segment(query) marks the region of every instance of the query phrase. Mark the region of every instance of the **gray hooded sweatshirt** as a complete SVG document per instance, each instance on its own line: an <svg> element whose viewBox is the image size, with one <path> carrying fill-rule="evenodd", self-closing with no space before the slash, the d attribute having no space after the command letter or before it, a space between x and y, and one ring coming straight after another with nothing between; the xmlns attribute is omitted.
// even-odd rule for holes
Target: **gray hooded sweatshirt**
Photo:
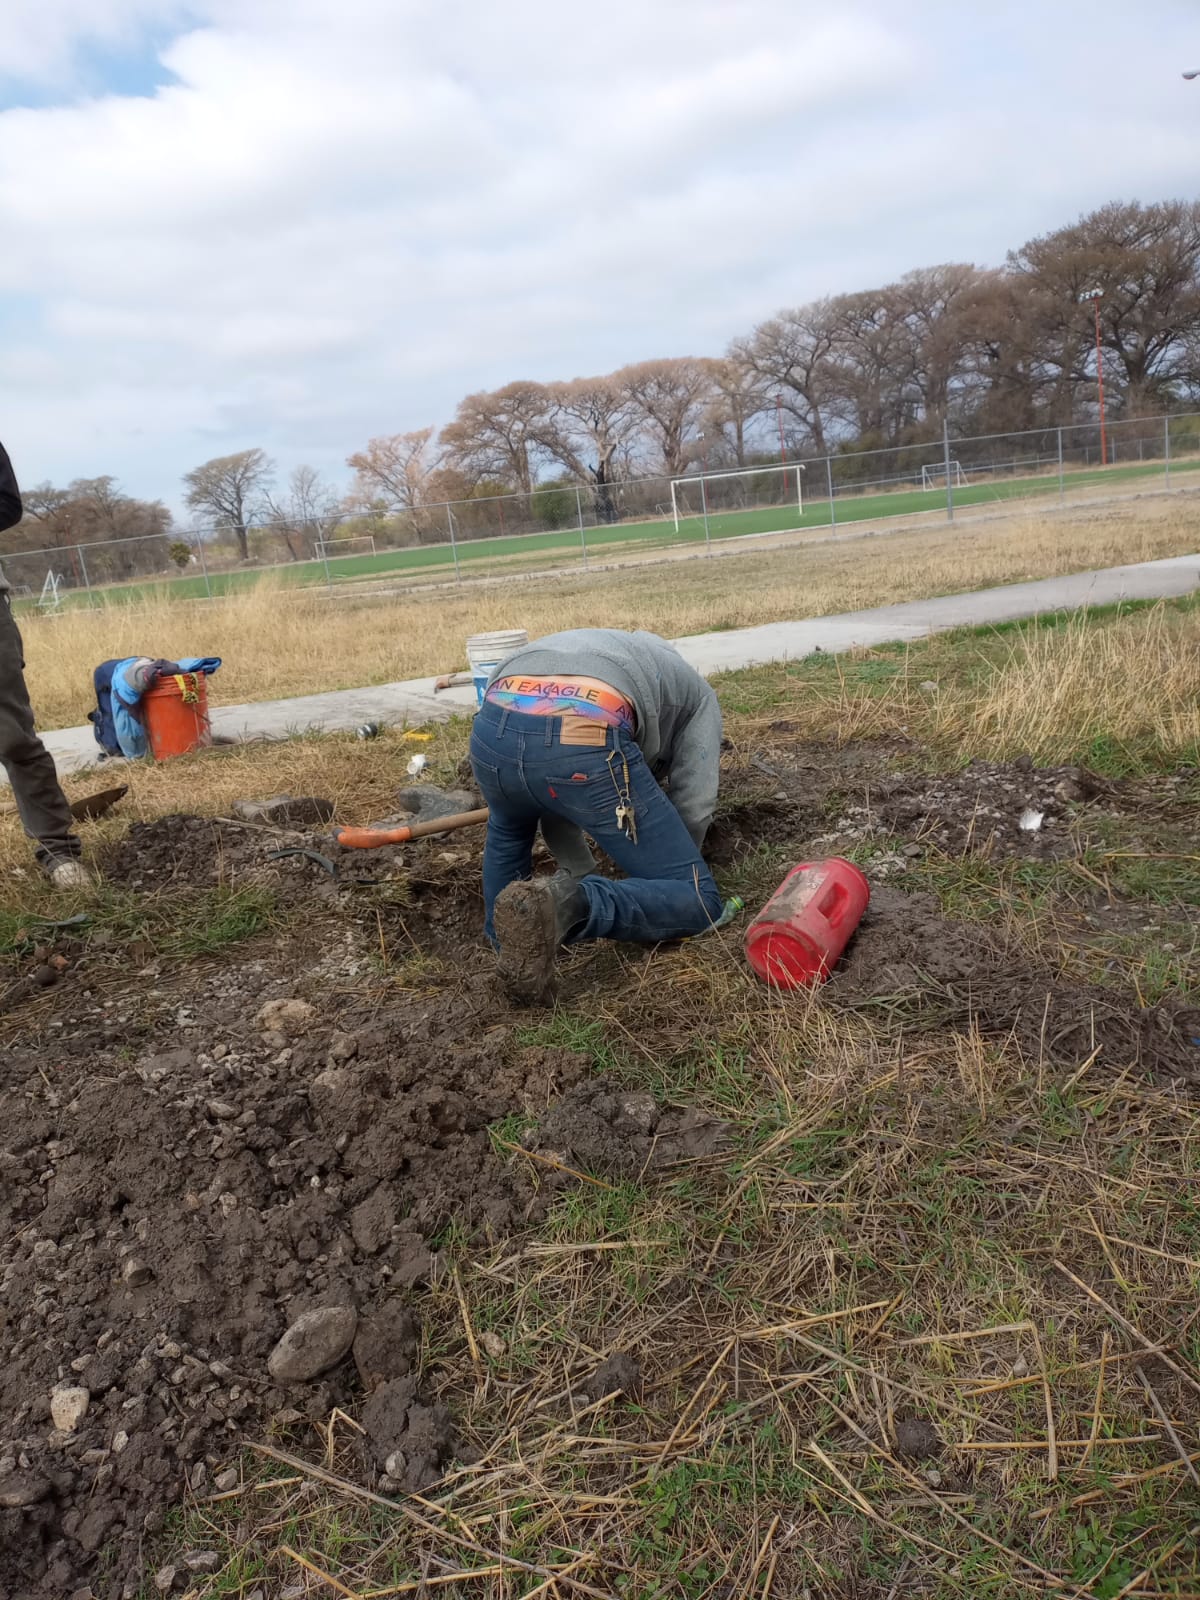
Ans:
<svg viewBox="0 0 1200 1600"><path fill-rule="evenodd" d="M722 726L718 701L712 688L667 642L650 632L587 628L564 631L530 642L498 666L492 677L517 673L532 677L568 677L573 674L598 679L622 693L632 705L636 716L635 739L655 777L669 789L670 798L699 849L713 817L718 791ZM580 831L560 818L545 816L542 821L543 837L559 865L580 876L594 869L594 863Z"/></svg>

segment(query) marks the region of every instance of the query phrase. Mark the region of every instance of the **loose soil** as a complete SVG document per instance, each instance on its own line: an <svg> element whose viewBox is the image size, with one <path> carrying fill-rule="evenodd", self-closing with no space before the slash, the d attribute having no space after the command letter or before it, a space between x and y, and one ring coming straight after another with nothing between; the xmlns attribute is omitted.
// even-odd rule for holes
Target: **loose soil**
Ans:
<svg viewBox="0 0 1200 1600"><path fill-rule="evenodd" d="M215 961L176 966L86 935L8 958L7 1050L0 1090L0 1592L13 1600L136 1593L151 1542L182 1492L213 1493L247 1439L325 1419L336 1405L359 1417L361 1480L388 1493L427 1488L460 1448L450 1414L432 1400L419 1360L422 1294L443 1268L439 1249L449 1228L483 1243L535 1225L578 1175L636 1181L722 1149L721 1123L595 1077L587 1054L523 1042L529 1013L512 1010L495 982L480 931L479 834L368 855L210 820L175 816L131 828L107 864L110 880L140 894L262 886L290 920L282 934ZM1196 1074L1200 1017L1175 1005L1144 1009L1118 990L1069 983L998 940L986 927L948 921L930 896L902 892L903 839L947 850L1034 854L1069 849L1089 808L1171 805L1173 789L1101 784L1078 772L981 765L934 779L895 769L902 747L789 747L782 725L754 762L734 754L713 855L734 865L767 841L786 846L793 859L878 837L872 908L827 994L828 1001L917 1029L955 1027L1012 1037L1030 1056L1079 1065L1095 1052L1118 1065L1186 1078ZM299 1315L344 1307L358 1316L351 1350L310 1382L278 1383L267 1369L272 1349ZM591 1392L637 1392L637 1365L625 1357L594 1375ZM55 1426L51 1396L67 1387L86 1392L86 1408L66 1430ZM64 974L43 993L27 976L57 954ZM1039 835L1024 834L1015 818L1032 805L1047 815ZM293 845L329 856L342 879L308 856L268 857ZM937 1438L898 1439L913 1458L936 1453ZM718 936L736 952L739 929Z"/></svg>

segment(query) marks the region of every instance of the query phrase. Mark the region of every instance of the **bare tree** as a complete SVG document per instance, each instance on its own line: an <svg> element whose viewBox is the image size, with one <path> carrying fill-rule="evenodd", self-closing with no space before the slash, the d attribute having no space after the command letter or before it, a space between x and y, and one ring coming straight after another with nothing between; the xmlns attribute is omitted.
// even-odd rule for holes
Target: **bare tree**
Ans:
<svg viewBox="0 0 1200 1600"><path fill-rule="evenodd" d="M1200 203L1175 201L1144 205L1134 202L1109 204L1072 225L1032 240L1009 256L1009 271L1022 281L1028 293L1039 357L1047 371L1057 410L1068 414L1077 388L1093 381L1091 307L1080 303L1080 296L1100 288L1101 337L1116 392L1130 409L1148 402L1166 403L1176 383L1196 381L1192 350L1200 320Z"/></svg>
<svg viewBox="0 0 1200 1600"><path fill-rule="evenodd" d="M772 405L764 381L753 369L740 360L727 356L709 364L713 395L703 417L706 437L723 439L728 454L740 469L747 465L748 432L754 420Z"/></svg>
<svg viewBox="0 0 1200 1600"><path fill-rule="evenodd" d="M515 381L494 392L481 392L467 396L458 406L455 419L443 429L440 440L448 464L467 475L474 483L490 477L525 493L532 493L537 457L543 446L551 402L545 386L529 381Z"/></svg>
<svg viewBox="0 0 1200 1600"><path fill-rule="evenodd" d="M275 470L275 464L260 447L207 461L184 476L186 502L192 509L209 513L219 523L231 528L237 540L240 560L249 560L248 522L257 500L270 490Z"/></svg>
<svg viewBox="0 0 1200 1600"><path fill-rule="evenodd" d="M824 300L782 312L757 327L747 339L735 342L729 353L730 359L753 375L768 396L777 396L817 453L828 453L835 398L836 372L833 356L837 332L833 301Z"/></svg>
<svg viewBox="0 0 1200 1600"><path fill-rule="evenodd" d="M309 560L315 542L329 538L342 519L343 512L336 495L326 483L317 469L307 465L299 465L290 472L286 497L279 501L268 491L263 492L263 504L272 528L282 541L292 561Z"/></svg>
<svg viewBox="0 0 1200 1600"><path fill-rule="evenodd" d="M348 457L347 463L356 473L355 492L364 503L382 504L388 511L412 511L427 500L426 490L431 475L438 470L441 458L430 448L434 432L432 427L372 438L365 449Z"/></svg>
<svg viewBox="0 0 1200 1600"><path fill-rule="evenodd" d="M636 424L636 408L628 389L612 376L578 379L548 386L551 407L538 439L546 455L561 464L578 482L591 484L598 517L611 523L617 515L611 492L621 448L629 441Z"/></svg>
<svg viewBox="0 0 1200 1600"><path fill-rule="evenodd" d="M902 358L910 390L917 398L921 420L932 434L948 415L953 395L966 376L968 353L966 320L971 311L983 275L973 265L951 263L908 273L888 293L899 324L898 339L905 352Z"/></svg>
<svg viewBox="0 0 1200 1600"><path fill-rule="evenodd" d="M691 445L700 419L714 392L710 360L686 357L648 361L624 368L614 376L632 399L641 426L663 472L670 476L682 475L691 457Z"/></svg>

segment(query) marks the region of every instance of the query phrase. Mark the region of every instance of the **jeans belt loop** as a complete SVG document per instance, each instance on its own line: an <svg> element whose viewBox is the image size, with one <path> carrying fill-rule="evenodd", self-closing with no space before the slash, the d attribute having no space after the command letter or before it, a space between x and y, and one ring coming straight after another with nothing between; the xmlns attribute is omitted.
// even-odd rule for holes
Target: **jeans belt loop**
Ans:
<svg viewBox="0 0 1200 1600"><path fill-rule="evenodd" d="M508 709L502 709L497 729L497 737L503 737L510 715Z"/></svg>
<svg viewBox="0 0 1200 1600"><path fill-rule="evenodd" d="M561 730L561 717L547 715L543 719L545 724L544 743L547 748L556 743L556 736Z"/></svg>

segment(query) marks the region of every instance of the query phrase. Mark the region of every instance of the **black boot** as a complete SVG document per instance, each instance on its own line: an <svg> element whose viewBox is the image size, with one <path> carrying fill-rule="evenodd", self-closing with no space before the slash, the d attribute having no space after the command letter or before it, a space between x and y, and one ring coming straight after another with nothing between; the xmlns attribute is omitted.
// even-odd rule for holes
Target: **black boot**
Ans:
<svg viewBox="0 0 1200 1600"><path fill-rule="evenodd" d="M580 881L566 872L511 884L497 897L492 918L499 947L498 971L505 988L514 999L531 1002L549 1001L555 993L555 958L558 947L586 921L589 911L587 896Z"/></svg>

